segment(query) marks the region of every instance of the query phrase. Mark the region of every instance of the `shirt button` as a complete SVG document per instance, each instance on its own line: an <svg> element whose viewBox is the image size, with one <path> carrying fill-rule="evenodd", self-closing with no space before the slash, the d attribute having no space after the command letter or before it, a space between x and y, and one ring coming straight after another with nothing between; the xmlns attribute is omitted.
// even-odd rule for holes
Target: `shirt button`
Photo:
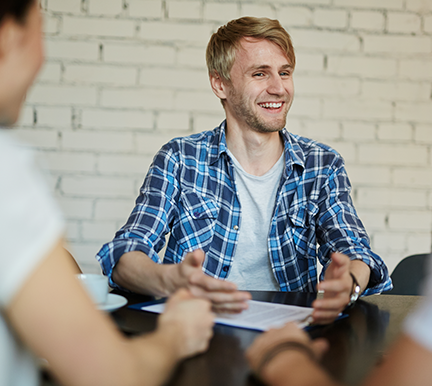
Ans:
<svg viewBox="0 0 432 386"><path fill-rule="evenodd" d="M239 227L240 226L236 225L232 228L237 231L239 228Z"/></svg>
<svg viewBox="0 0 432 386"><path fill-rule="evenodd" d="M229 266L227 265L225 267L224 265L222 269L225 273L226 272L229 270Z"/></svg>

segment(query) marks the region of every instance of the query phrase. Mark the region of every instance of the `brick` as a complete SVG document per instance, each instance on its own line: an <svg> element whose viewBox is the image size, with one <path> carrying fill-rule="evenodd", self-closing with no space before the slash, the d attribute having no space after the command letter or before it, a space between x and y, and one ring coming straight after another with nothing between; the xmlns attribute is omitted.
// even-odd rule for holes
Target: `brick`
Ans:
<svg viewBox="0 0 432 386"><path fill-rule="evenodd" d="M103 84L126 85L132 85L136 83L137 77L137 69L129 67L118 67L102 65L82 65L79 64L75 65L67 65L65 70L64 79L67 82L88 83L95 84L99 83Z"/></svg>
<svg viewBox="0 0 432 386"><path fill-rule="evenodd" d="M220 125L221 122L225 119L225 115L223 111L218 114L194 114L193 121L193 131L197 133L199 132L208 131L212 130Z"/></svg>
<svg viewBox="0 0 432 386"><path fill-rule="evenodd" d="M58 139L58 135L56 131L47 129L26 129L20 128L15 131L15 133L19 139L25 143L31 144L34 148L53 149L57 149L59 145Z"/></svg>
<svg viewBox="0 0 432 386"><path fill-rule="evenodd" d="M58 17L54 16L44 15L44 20L43 29L44 35L55 35L59 33L59 29L60 21Z"/></svg>
<svg viewBox="0 0 432 386"><path fill-rule="evenodd" d="M318 98L304 97L295 97L289 113L289 115L296 118L300 117L317 118L321 115L321 102Z"/></svg>
<svg viewBox="0 0 432 386"><path fill-rule="evenodd" d="M400 69L399 71L401 76L404 76L410 79L414 79L421 80L428 79L428 80L432 79L432 67L428 61L422 60L414 60L411 59L407 60L400 60Z"/></svg>
<svg viewBox="0 0 432 386"><path fill-rule="evenodd" d="M43 161L43 165L45 169L58 172L60 171L67 172L75 171L80 172L90 172L95 171L96 159L94 154L84 153L58 152L48 152L38 152L39 156Z"/></svg>
<svg viewBox="0 0 432 386"><path fill-rule="evenodd" d="M300 3L303 5L329 5L331 4L331 0L304 0ZM291 3L298 4L299 2L298 0L275 0L272 2L277 3L281 3L284 5L288 4L286 3Z"/></svg>
<svg viewBox="0 0 432 386"><path fill-rule="evenodd" d="M364 46L364 53L386 53L393 54L396 52L399 54L429 54L431 49L431 42L429 37L421 36L394 36L388 35L386 36L370 35L363 36Z"/></svg>
<svg viewBox="0 0 432 386"><path fill-rule="evenodd" d="M84 60L96 61L98 59L99 51L99 45L95 42L72 41L62 40L58 40L46 39L45 45L46 49L47 58L52 59L61 59Z"/></svg>
<svg viewBox="0 0 432 386"><path fill-rule="evenodd" d="M61 140L63 149L74 150L106 151L115 152L125 152L133 150L133 138L131 133L115 133L92 131L84 132L86 131L66 131L62 133L62 140Z"/></svg>
<svg viewBox="0 0 432 386"><path fill-rule="evenodd" d="M380 124L378 128L378 140L399 141L408 142L412 139L413 135L413 130L411 126L407 124L399 123L401 124Z"/></svg>
<svg viewBox="0 0 432 386"><path fill-rule="evenodd" d="M311 9L306 7L290 6L281 6L278 12L278 19L282 25L290 26L290 28L294 27L303 26L312 26L313 15Z"/></svg>
<svg viewBox="0 0 432 386"><path fill-rule="evenodd" d="M431 250L431 232L417 232L414 234L409 234L407 238L407 245L409 250L408 255L422 253L429 253Z"/></svg>
<svg viewBox="0 0 432 386"><path fill-rule="evenodd" d="M68 219L91 219L93 210L93 199L74 198L70 198L60 197L57 200L65 217Z"/></svg>
<svg viewBox="0 0 432 386"><path fill-rule="evenodd" d="M339 76L344 75L359 75L363 77L372 78L376 77L383 78L393 78L397 73L397 62L393 59L368 57L348 56L337 56L329 55L327 65L327 70L330 74L334 74Z"/></svg>
<svg viewBox="0 0 432 386"><path fill-rule="evenodd" d="M396 168L393 172L393 180L395 185L400 186L407 186L415 188L432 188L432 170L429 168L421 167L413 168L405 167L403 168Z"/></svg>
<svg viewBox="0 0 432 386"><path fill-rule="evenodd" d="M392 107L390 102L374 101L368 100L342 99L328 99L323 101L324 108L323 115L324 118L338 118L361 119L384 119L389 120L392 116Z"/></svg>
<svg viewBox="0 0 432 386"><path fill-rule="evenodd" d="M79 236L81 235L80 229L80 225L77 221L73 221L69 220L66 223L66 236L67 240L78 240L82 237Z"/></svg>
<svg viewBox="0 0 432 386"><path fill-rule="evenodd" d="M267 17L268 18L275 19L276 17L276 13L273 7L269 4L258 4L244 3L240 3L241 13L240 11L241 16Z"/></svg>
<svg viewBox="0 0 432 386"><path fill-rule="evenodd" d="M92 105L96 104L96 90L94 87L90 87L55 85L38 85L29 92L28 101L32 103L42 103L56 105Z"/></svg>
<svg viewBox="0 0 432 386"><path fill-rule="evenodd" d="M100 250L101 246L102 246L100 242L71 241L68 246L68 248L75 259L84 273L91 273L102 274L100 266L95 257L96 253Z"/></svg>
<svg viewBox="0 0 432 386"><path fill-rule="evenodd" d="M430 213L422 211L413 211L411 210L407 212L397 211L392 211L389 215L389 229L401 230L420 231L426 231L431 229L431 223L432 221Z"/></svg>
<svg viewBox="0 0 432 386"><path fill-rule="evenodd" d="M188 113L180 112L159 112L157 119L157 128L164 130L186 130L190 129L190 118Z"/></svg>
<svg viewBox="0 0 432 386"><path fill-rule="evenodd" d="M91 36L114 37L134 37L135 33L135 22L131 20L117 19L110 19L74 17L65 16L63 19L63 35L80 36Z"/></svg>
<svg viewBox="0 0 432 386"><path fill-rule="evenodd" d="M97 170L105 174L122 174L120 175L138 174L144 177L152 160L153 156L137 155L99 155L97 165Z"/></svg>
<svg viewBox="0 0 432 386"><path fill-rule="evenodd" d="M411 209L425 209L427 206L427 201L426 192L410 189L380 188L357 188L357 197L356 204L365 208L391 208L400 209L404 208Z"/></svg>
<svg viewBox="0 0 432 386"><path fill-rule="evenodd" d="M61 190L63 194L72 195L75 197L117 197L130 198L134 195L133 183L130 178L120 177L103 177L95 175L91 176L63 176L61 183Z"/></svg>
<svg viewBox="0 0 432 386"><path fill-rule="evenodd" d="M320 72L324 70L324 58L323 54L306 53L300 52L296 52L296 58L295 79L297 78L296 74L306 72Z"/></svg>
<svg viewBox="0 0 432 386"><path fill-rule="evenodd" d="M342 126L343 126L342 132L342 136L344 139L355 140L373 140L375 137L375 130L376 132L375 125L371 124L352 122L344 122Z"/></svg>
<svg viewBox="0 0 432 386"><path fill-rule="evenodd" d="M432 130L430 126L431 125L424 126L420 125L416 125L415 131L414 134L415 141L421 143L425 143L432 144Z"/></svg>
<svg viewBox="0 0 432 386"><path fill-rule="evenodd" d="M151 22L141 23L140 38L147 40L166 41L170 42L183 41L206 44L208 41L212 33L212 28L210 25L200 24L183 24L171 22L172 23Z"/></svg>
<svg viewBox="0 0 432 386"><path fill-rule="evenodd" d="M316 8L314 12L313 17L313 21L315 26L327 28L338 29L343 29L347 27L348 21L348 13L344 10L333 10Z"/></svg>
<svg viewBox="0 0 432 386"><path fill-rule="evenodd" d="M37 109L37 124L47 127L51 127L56 128L60 126L63 127L70 127L72 123L72 113L70 107L51 107L39 106Z"/></svg>
<svg viewBox="0 0 432 386"><path fill-rule="evenodd" d="M203 14L204 20L215 21L221 21L225 23L230 20L237 18L239 15L239 8L237 4L233 3L204 3Z"/></svg>
<svg viewBox="0 0 432 386"><path fill-rule="evenodd" d="M351 11L351 18L350 23L351 27L355 29L359 29L371 31L383 31L384 27L385 20L383 12L373 11Z"/></svg>
<svg viewBox="0 0 432 386"><path fill-rule="evenodd" d="M380 210L369 210L361 208L356 208L359 217L366 228L368 232L373 231L386 230L386 222L387 212Z"/></svg>
<svg viewBox="0 0 432 386"><path fill-rule="evenodd" d="M165 68L159 68L146 68L141 70L139 82L140 85L152 87L157 87L175 89L187 89L209 90L210 86L207 71L203 70L185 70Z"/></svg>
<svg viewBox="0 0 432 386"><path fill-rule="evenodd" d="M347 170L350 180L353 185L361 185L378 186L387 185L391 183L391 171L390 167L371 166L361 166L353 164L354 165L347 165Z"/></svg>
<svg viewBox="0 0 432 386"><path fill-rule="evenodd" d="M344 142L339 140L325 139L324 143L332 148L338 152L343 158L346 163L351 163L355 161L356 157L356 151L355 144L351 143Z"/></svg>
<svg viewBox="0 0 432 386"><path fill-rule="evenodd" d="M162 17L162 1L158 0L128 0L128 11L130 16L133 17L148 18L152 19L156 18L157 19Z"/></svg>
<svg viewBox="0 0 432 386"><path fill-rule="evenodd" d="M394 144L390 145L384 144L358 144L359 154L359 161L361 164L384 165L390 165L394 166L399 165L405 166L406 165L424 165L427 163L428 155L428 151L426 147L410 145L409 144L403 145Z"/></svg>
<svg viewBox="0 0 432 386"><path fill-rule="evenodd" d="M69 13L81 13L81 0L48 0L47 3L47 10L52 12Z"/></svg>
<svg viewBox="0 0 432 386"><path fill-rule="evenodd" d="M200 1L184 1L180 2L172 1L167 1L166 4L169 19L185 19L196 20L201 19L202 5Z"/></svg>
<svg viewBox="0 0 432 386"><path fill-rule="evenodd" d="M388 32L393 33L419 33L421 28L421 20L419 16L414 14L401 13L397 13L389 12L387 15L387 28Z"/></svg>
<svg viewBox="0 0 432 386"><path fill-rule="evenodd" d="M406 244L406 234L402 232L377 232L374 236L374 247L381 250L400 251L404 251Z"/></svg>
<svg viewBox="0 0 432 386"><path fill-rule="evenodd" d="M34 114L33 107L31 106L24 106L21 110L19 118L16 124L15 123L16 127L25 126L32 126L34 122Z"/></svg>
<svg viewBox="0 0 432 386"><path fill-rule="evenodd" d="M335 140L340 138L340 128L338 123L333 121L329 122L324 121L320 120L318 121L306 121L305 126L303 131L303 135L309 138L311 138L317 141L324 141L330 139Z"/></svg>
<svg viewBox="0 0 432 386"><path fill-rule="evenodd" d="M218 111L222 108L218 98L214 95L210 88L207 92L195 91L196 92L186 91L180 91L176 94L174 104L174 109L178 110L187 111Z"/></svg>
<svg viewBox="0 0 432 386"><path fill-rule="evenodd" d="M135 45L127 44L117 45L119 44L104 43L104 61L107 62L119 63L136 64L174 64L175 56L175 51L173 47Z"/></svg>
<svg viewBox="0 0 432 386"><path fill-rule="evenodd" d="M355 52L359 52L360 48L360 41L358 37L354 35L345 33L327 31L292 29L288 29L293 39L295 49L303 48L323 50L324 52L330 51Z"/></svg>
<svg viewBox="0 0 432 386"><path fill-rule="evenodd" d="M159 151L161 147L176 136L172 133L144 133L142 134L137 134L136 139L137 151L142 154L146 154L151 156L155 155L157 151Z"/></svg>
<svg viewBox="0 0 432 386"><path fill-rule="evenodd" d="M432 11L432 1L430 0L406 0L406 8L407 10L417 12L421 14L424 14L429 12Z"/></svg>
<svg viewBox="0 0 432 386"><path fill-rule="evenodd" d="M96 201L95 212L95 220L114 220L126 222L126 220L131 212L134 206L133 200L121 200L117 199L113 200L107 199L100 199Z"/></svg>
<svg viewBox="0 0 432 386"><path fill-rule="evenodd" d="M289 132L299 135L304 136L304 127L301 119L297 119L289 115L288 114L287 120L286 127Z"/></svg>
<svg viewBox="0 0 432 386"><path fill-rule="evenodd" d="M360 80L353 78L331 77L325 76L296 76L295 81L296 91L297 95L326 96L328 95L333 96L351 96L358 95L360 91Z"/></svg>
<svg viewBox="0 0 432 386"><path fill-rule="evenodd" d="M390 81L363 80L362 93L365 97L383 99L395 101L401 100L404 101L426 101L430 99L430 85L423 82L401 81L395 81L394 79Z"/></svg>
<svg viewBox="0 0 432 386"><path fill-rule="evenodd" d="M198 49L194 48L184 47L180 47L178 53L177 58L178 64L188 66L196 67L205 69L207 71L206 61L205 56L205 49L201 48ZM208 75L207 78L208 80Z"/></svg>
<svg viewBox="0 0 432 386"><path fill-rule="evenodd" d="M90 0L88 4L88 13L91 15L99 15L112 16L116 16L122 13L123 7L122 0Z"/></svg>
<svg viewBox="0 0 432 386"><path fill-rule="evenodd" d="M365 8L392 9L403 9L404 3L403 5L403 0L335 0L332 4L336 6L347 7Z"/></svg>
<svg viewBox="0 0 432 386"><path fill-rule="evenodd" d="M133 111L126 110L98 109L97 110L83 109L81 116L81 127L92 128L123 129L149 129L153 128L153 112Z"/></svg>
<svg viewBox="0 0 432 386"><path fill-rule="evenodd" d="M406 121L421 122L425 122L429 123L432 122L432 103L419 103L421 102L413 103L402 102L396 103L395 112L395 116L397 120Z"/></svg>
<svg viewBox="0 0 432 386"><path fill-rule="evenodd" d="M82 228L83 240L90 241L99 241L103 243L108 241L112 239L116 231L115 225L111 222L107 221L82 221Z"/></svg>
<svg viewBox="0 0 432 386"><path fill-rule="evenodd" d="M144 89L135 89L103 89L101 95L101 105L105 107L123 108L121 107L130 108L161 109L169 109L173 108L174 102L174 91L152 89L148 88Z"/></svg>
<svg viewBox="0 0 432 386"><path fill-rule="evenodd" d="M59 82L61 78L61 67L60 63L53 63L45 62L45 63L41 70L36 80L36 82Z"/></svg>

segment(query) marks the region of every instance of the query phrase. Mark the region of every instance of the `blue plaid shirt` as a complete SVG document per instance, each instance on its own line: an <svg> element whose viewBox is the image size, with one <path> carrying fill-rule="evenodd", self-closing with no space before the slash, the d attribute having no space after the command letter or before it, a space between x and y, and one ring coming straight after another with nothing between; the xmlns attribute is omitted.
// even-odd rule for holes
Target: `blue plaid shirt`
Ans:
<svg viewBox="0 0 432 386"><path fill-rule="evenodd" d="M116 234L113 240L103 246L97 256L104 272L110 279L110 285L117 286L112 281L112 271L123 254L132 251L142 251L158 264L162 262L157 253L162 249L165 243L165 235L171 231L163 263L179 263L188 252L201 248L206 254L203 271L210 276L223 279L227 278L236 250L238 235L242 228L241 204L236 191L233 162L228 155L225 134L225 121L215 130L172 140L157 153L142 186L134 208L127 222ZM291 134L284 129L280 134L284 143L285 167L279 185L270 228L262 230L268 232L268 248L272 269L282 291L315 292L317 282L317 259L323 266L323 274L330 261L330 252L338 251L366 263L372 269L369 284L364 294L378 293L392 288L386 265L379 256L371 251L367 234L353 206L350 196L351 187L340 155L331 148L308 139Z"/></svg>

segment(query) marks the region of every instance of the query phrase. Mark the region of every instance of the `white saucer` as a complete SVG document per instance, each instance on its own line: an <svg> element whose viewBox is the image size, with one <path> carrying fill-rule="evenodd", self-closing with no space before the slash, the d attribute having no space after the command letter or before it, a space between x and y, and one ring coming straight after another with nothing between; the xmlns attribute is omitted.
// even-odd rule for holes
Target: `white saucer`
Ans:
<svg viewBox="0 0 432 386"><path fill-rule="evenodd" d="M109 293L107 299L105 303L98 306L98 309L105 311L113 311L127 304L127 300L126 298L122 296L117 294L113 294Z"/></svg>

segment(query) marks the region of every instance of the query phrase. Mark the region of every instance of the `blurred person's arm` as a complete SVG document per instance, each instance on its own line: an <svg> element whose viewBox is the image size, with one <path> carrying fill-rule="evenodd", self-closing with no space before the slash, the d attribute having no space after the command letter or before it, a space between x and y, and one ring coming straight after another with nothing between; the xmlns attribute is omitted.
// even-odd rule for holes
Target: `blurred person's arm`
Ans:
<svg viewBox="0 0 432 386"><path fill-rule="evenodd" d="M160 296L168 296L180 288L188 288L194 296L210 300L215 311L224 311L239 312L247 308L247 301L252 297L246 292L238 291L234 283L210 277L202 271L202 265L204 261L204 252L200 249L187 254L183 262L176 264L160 264L153 262L145 253L138 251L128 252L121 257L113 271L112 278L115 283L134 292Z"/></svg>
<svg viewBox="0 0 432 386"><path fill-rule="evenodd" d="M89 385L160 385L169 377L176 363L183 358L202 352L206 349L211 336L214 316L210 311L210 303L201 299L195 299L188 291L183 290L176 294L167 302L166 311L159 319L156 331L147 335L131 339L126 338L120 333L107 315L95 309L94 305L74 275L75 269L69 257L65 252L60 242L37 267L14 297L6 309L6 316L19 337L37 355L47 360L52 371L62 384L82 386Z"/></svg>

